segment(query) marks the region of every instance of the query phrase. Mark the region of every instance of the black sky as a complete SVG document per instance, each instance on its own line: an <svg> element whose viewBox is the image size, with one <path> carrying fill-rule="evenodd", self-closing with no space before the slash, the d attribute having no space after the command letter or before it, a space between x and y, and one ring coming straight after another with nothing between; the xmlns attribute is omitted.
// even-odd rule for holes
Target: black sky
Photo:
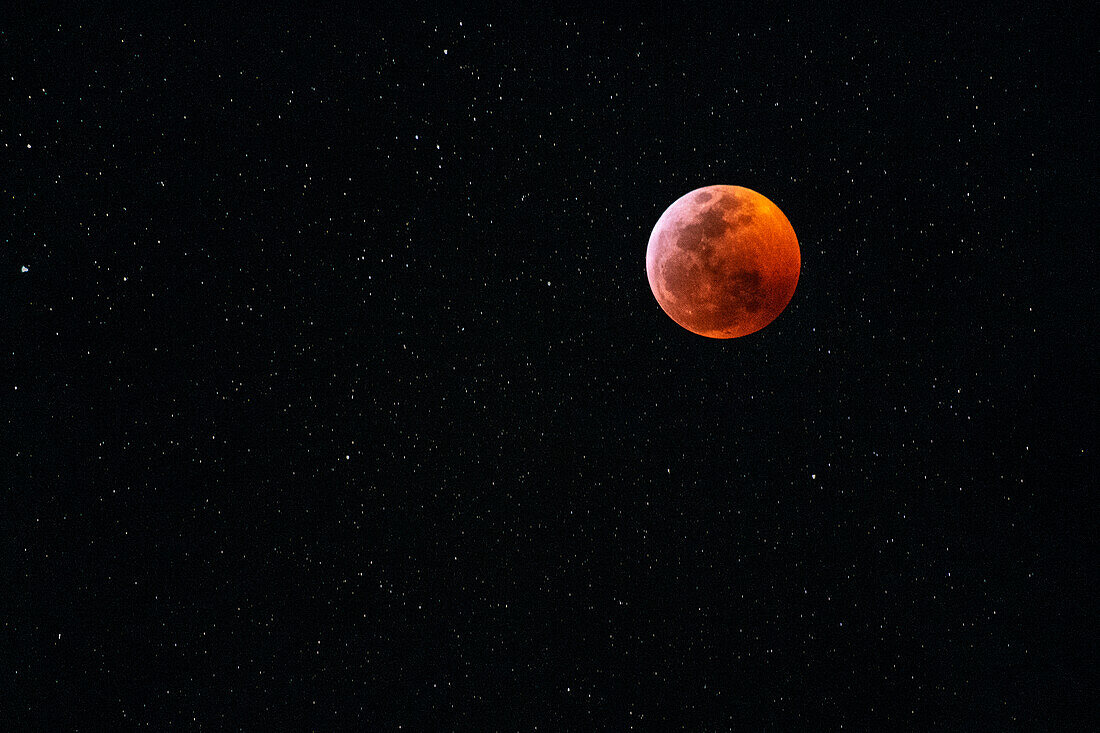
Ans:
<svg viewBox="0 0 1100 733"><path fill-rule="evenodd" d="M916 15L688 12L611 20L553 15L316 10L254 14L152 12L43 18L28 8L0 19L4 334L10 376L4 397L0 713L15 729L250 728L404 730L1063 729L1095 699L1095 449L1096 43L1072 10L989 7L966 17L926 10ZM803 273L791 306L763 332L726 342L695 337L664 316L648 288L643 258L650 229L667 205L694 187L722 183L757 189L782 208L801 240Z"/></svg>

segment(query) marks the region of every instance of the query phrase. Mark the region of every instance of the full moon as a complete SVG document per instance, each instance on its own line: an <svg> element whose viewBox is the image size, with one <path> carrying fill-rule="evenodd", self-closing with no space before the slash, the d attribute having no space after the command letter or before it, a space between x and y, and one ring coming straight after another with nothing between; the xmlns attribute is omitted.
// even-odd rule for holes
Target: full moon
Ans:
<svg viewBox="0 0 1100 733"><path fill-rule="evenodd" d="M678 199L659 218L649 239L645 262L650 288L664 312L683 328L706 337L724 339L746 336L763 328L779 316L793 297L800 274L800 251L795 232L785 215L771 200L752 190L738 186L714 185L696 189Z"/></svg>

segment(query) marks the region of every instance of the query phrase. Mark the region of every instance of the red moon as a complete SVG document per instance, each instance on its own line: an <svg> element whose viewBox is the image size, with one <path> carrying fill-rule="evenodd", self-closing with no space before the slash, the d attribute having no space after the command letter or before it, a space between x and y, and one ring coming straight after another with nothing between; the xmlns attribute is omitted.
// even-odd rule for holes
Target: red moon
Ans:
<svg viewBox="0 0 1100 733"><path fill-rule="evenodd" d="M782 211L762 194L739 186L715 185L697 189L679 198L661 215L650 236L646 257L647 276L653 293L664 312L683 328L705 337L725 339L749 335L767 326L785 309L794 294L800 274L800 250L794 230Z"/></svg>

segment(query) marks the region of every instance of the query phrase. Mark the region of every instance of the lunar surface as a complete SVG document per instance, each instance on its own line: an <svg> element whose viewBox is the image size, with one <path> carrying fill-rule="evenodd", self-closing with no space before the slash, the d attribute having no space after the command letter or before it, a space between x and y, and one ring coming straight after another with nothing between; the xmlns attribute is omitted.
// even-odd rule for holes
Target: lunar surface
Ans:
<svg viewBox="0 0 1100 733"><path fill-rule="evenodd" d="M650 235L646 257L646 267L650 288L664 312L683 328L706 337L724 339L745 336L766 327L786 308L796 289L800 271L800 252L795 232L782 211L762 194L739 186L716 185L697 189L676 200L661 216Z"/></svg>

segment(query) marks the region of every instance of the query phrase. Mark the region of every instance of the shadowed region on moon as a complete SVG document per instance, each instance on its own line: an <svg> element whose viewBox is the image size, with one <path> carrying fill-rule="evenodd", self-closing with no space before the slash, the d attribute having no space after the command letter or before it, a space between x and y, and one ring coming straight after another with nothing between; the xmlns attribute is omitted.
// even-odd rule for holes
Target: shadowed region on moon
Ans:
<svg viewBox="0 0 1100 733"><path fill-rule="evenodd" d="M711 338L732 338L747 335L765 327L783 311L793 296L800 270L800 254L796 236L786 217L770 200L752 190L735 186L710 186L690 192L671 205L659 219L651 235L646 256L647 273L651 288L662 309L683 328Z"/></svg>

